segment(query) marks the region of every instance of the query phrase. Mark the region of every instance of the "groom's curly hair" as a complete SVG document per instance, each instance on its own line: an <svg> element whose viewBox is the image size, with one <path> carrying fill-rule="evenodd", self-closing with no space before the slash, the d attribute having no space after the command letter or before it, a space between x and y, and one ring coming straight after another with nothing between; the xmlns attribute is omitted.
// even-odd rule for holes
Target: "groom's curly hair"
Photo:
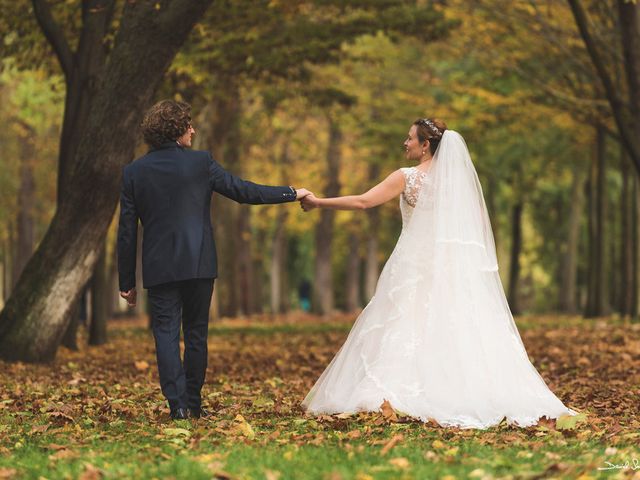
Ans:
<svg viewBox="0 0 640 480"><path fill-rule="evenodd" d="M157 147L165 143L175 141L186 132L191 124L191 106L185 102L170 100L162 100L151 107L146 113L142 122L141 126L145 142L152 147Z"/></svg>

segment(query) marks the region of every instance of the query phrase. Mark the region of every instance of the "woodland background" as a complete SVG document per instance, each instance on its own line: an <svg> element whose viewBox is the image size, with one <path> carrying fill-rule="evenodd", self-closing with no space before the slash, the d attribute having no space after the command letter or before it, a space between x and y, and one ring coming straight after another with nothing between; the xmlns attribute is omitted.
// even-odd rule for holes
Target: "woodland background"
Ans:
<svg viewBox="0 0 640 480"><path fill-rule="evenodd" d="M640 381L639 297L640 133L640 4L626 0L220 0L0 0L0 335L0 478L316 478L369 480L375 478L636 478ZM212 214L220 262L211 314L209 362L204 404L215 413L209 420L171 423L159 388L144 296L132 312L118 298L115 244L122 167L146 151L138 128L145 109L162 97L189 101L194 107L195 148L206 149L231 172L260 183L305 186L323 197L363 192L406 163L401 145L414 119L437 116L465 137L482 184L496 239L501 277L530 359L554 393L580 415L521 429L504 424L485 431L462 431L414 421L384 404L378 413L310 418L298 405L343 342L358 312L372 296L379 273L401 232L397 201L363 212L314 211L305 215L296 205L244 207L214 194ZM308 289L311 313L305 311Z"/></svg>
<svg viewBox="0 0 640 480"><path fill-rule="evenodd" d="M122 166L146 151L137 124L150 102L165 97L187 100L194 106L195 148L208 149L231 172L260 183L301 185L325 196L361 193L406 163L400 146L413 119L438 116L466 138L482 183L495 234L503 282L513 313L566 312L590 317L611 314L638 316L638 171L638 16L636 2L538 1L517 2L497 1L230 1L194 8L187 2L141 2L123 6L118 2L96 0L81 2L7 2L2 5L3 57L0 75L2 164L0 198L1 304L8 303L0 318L0 351L11 343L12 356L35 360L53 357L60 340L73 347L78 317L94 318L96 343L103 342L105 319L126 310L118 300L115 248L118 188ZM372 295L378 275L397 238L401 222L396 202L363 212L315 211L307 216L292 206L243 207L215 194L213 216L221 263L212 310L213 318L284 312L301 308L300 293L310 287L312 312L358 311ZM170 31L163 47L153 40L154 23ZM82 293L87 312L79 314ZM47 338L37 336L46 324ZM137 313L146 310L143 297Z"/></svg>

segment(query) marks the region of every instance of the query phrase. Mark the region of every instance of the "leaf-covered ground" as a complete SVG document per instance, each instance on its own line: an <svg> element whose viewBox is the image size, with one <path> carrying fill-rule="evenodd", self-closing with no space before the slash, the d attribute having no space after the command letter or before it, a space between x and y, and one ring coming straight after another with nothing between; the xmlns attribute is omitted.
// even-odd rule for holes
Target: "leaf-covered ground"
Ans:
<svg viewBox="0 0 640 480"><path fill-rule="evenodd" d="M79 352L61 351L52 366L0 362L0 478L193 478L320 479L473 478L640 478L640 325L613 318L594 320L558 316L518 318L518 325L530 357L552 390L569 406L583 413L575 426L543 420L538 426L522 429L504 424L485 431L448 429L395 416L392 410L349 416L306 417L298 405L347 335L354 316L322 320L310 316L294 315L287 317L226 320L212 326L209 342L209 368L204 393L206 406L217 413L212 419L171 422L159 390L152 337L143 320L113 320L110 330L110 343L102 347L85 347Z"/></svg>

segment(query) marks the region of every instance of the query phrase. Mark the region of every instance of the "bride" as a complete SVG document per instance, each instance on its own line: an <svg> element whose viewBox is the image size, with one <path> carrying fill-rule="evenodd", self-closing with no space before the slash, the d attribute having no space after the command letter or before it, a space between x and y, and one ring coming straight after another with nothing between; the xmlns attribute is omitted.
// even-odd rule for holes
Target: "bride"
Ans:
<svg viewBox="0 0 640 480"><path fill-rule="evenodd" d="M418 163L414 167L401 168L364 194L332 198L318 198L310 194L301 203L305 211L315 208L363 209L377 206L400 195L400 206L403 227L399 239L380 276L374 296L357 319L344 344L301 404L312 414L350 413L360 411L377 411L385 399L401 412L424 421L433 420L441 426L484 429L499 424L505 417L508 424L524 427L535 425L541 417L554 418L577 413L564 405L550 390L529 359L508 306L499 276L493 235L479 181L463 137L438 119L419 119L413 123L404 144L407 159Z"/></svg>

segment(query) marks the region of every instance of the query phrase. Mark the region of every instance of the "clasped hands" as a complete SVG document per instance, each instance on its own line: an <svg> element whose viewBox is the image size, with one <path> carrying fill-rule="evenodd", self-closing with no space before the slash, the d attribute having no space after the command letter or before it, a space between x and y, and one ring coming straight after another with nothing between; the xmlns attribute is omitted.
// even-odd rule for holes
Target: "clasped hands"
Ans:
<svg viewBox="0 0 640 480"><path fill-rule="evenodd" d="M310 211L318 206L317 201L316 203L317 198L312 192L304 188L302 188L297 190L297 195L296 200L298 200L302 209L306 212Z"/></svg>

